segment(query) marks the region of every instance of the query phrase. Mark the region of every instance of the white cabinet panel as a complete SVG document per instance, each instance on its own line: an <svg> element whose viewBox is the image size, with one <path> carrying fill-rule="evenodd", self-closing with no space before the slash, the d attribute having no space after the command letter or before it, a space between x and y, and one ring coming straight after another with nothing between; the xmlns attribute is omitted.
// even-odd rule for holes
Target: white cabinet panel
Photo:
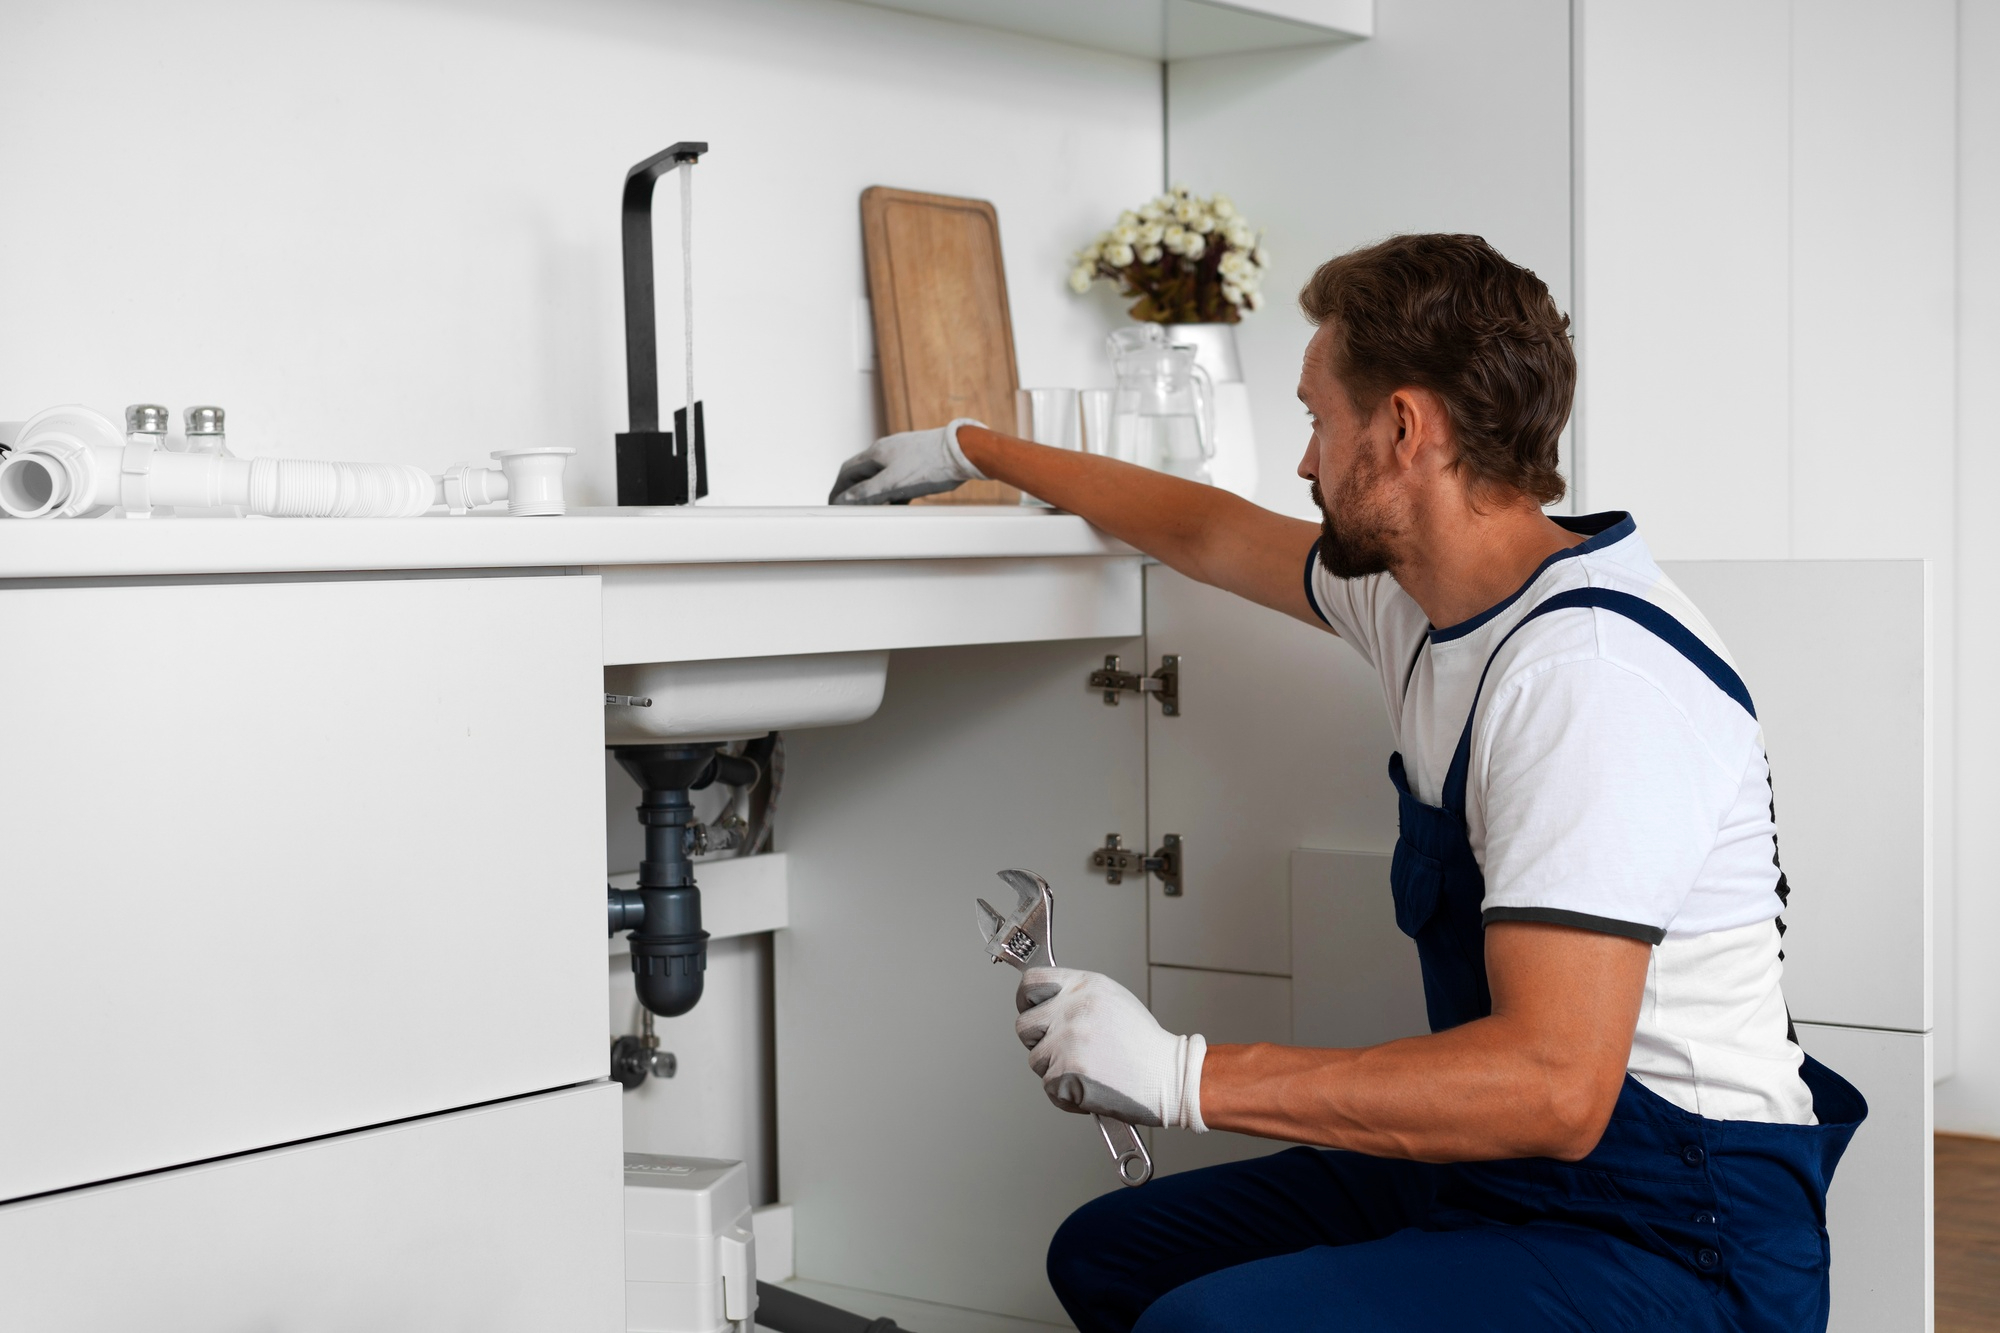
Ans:
<svg viewBox="0 0 2000 1333"><path fill-rule="evenodd" d="M794 564L724 564L615 568L603 574L604 663L618 664L1130 635L1140 633L1139 556L814 562Z"/></svg>
<svg viewBox="0 0 2000 1333"><path fill-rule="evenodd" d="M1722 635L1759 709L1772 765L1781 855L1792 890L1787 920L1785 992L1794 1016L1810 1021L1913 1030L1931 1027L1926 587L1923 561L1670 562L1663 567Z"/></svg>
<svg viewBox="0 0 2000 1333"><path fill-rule="evenodd" d="M166 1333L267 1329L296 1333L341 1333L361 1329L540 1333L553 1329L614 1333L623 1328L623 1208L618 1087L600 1083L0 1207L0 1298L7 1327L49 1333L104 1333L117 1328Z"/></svg>
<svg viewBox="0 0 2000 1333"><path fill-rule="evenodd" d="M1830 1333L1885 1333L1889 1330L1930 1330L1933 1303L1932 1042L1930 1035L1827 1026L1797 1023L1798 1039L1810 1054L1851 1081L1868 1100L1870 1112L1837 1169L1828 1198L1828 1225L1832 1246Z"/></svg>
<svg viewBox="0 0 2000 1333"><path fill-rule="evenodd" d="M1581 508L1633 508L1656 553L1772 558L1788 554L1789 470L1793 442L1786 385L1790 382L1792 177L1789 78L1794 5L1787 0L1698 0L1666 6L1577 0L1574 102L1578 354L1584 370L1575 417L1582 444L1576 479ZM1727 315L1690 293L1726 294Z"/></svg>
<svg viewBox="0 0 2000 1333"><path fill-rule="evenodd" d="M1286 978L1157 966L1150 969L1150 1008L1167 1031L1202 1034L1210 1044L1289 1043L1293 1042L1291 984ZM1289 1145L1270 1140L1218 1130L1196 1135L1183 1130L1153 1130L1150 1146L1159 1175L1269 1154Z"/></svg>
<svg viewBox="0 0 2000 1333"><path fill-rule="evenodd" d="M1068 1212L1117 1185L1113 1164L1089 1118L1063 1114L1048 1103L1012 1030L1014 971L988 964L974 927L973 896L1012 905L997 870L1023 866L1047 876L1056 894L1054 954L1062 964L1106 972L1144 994L1146 887L1134 876L1113 887L1086 867L1107 832L1123 830L1133 846L1142 828L1144 716L1132 701L1110 708L1084 682L1108 652L1136 661L1142 645L1130 639L897 653L882 710L867 723L788 735L786 787L777 826L791 874L790 928L776 933L780 1191L794 1209L799 1277L1032 1319L1064 1320L1043 1273L1047 1241Z"/></svg>
<svg viewBox="0 0 2000 1333"><path fill-rule="evenodd" d="M1168 717L1148 701L1148 847L1157 847L1164 834L1182 835L1185 870L1184 895L1168 898L1156 879L1149 886L1151 963L1280 975L1291 970L1289 887L1291 849L1304 844L1390 850L1396 838L1396 803L1385 769L1393 746L1377 678L1355 653L1331 634L1154 565L1146 569L1148 669L1166 653L1180 656L1180 716Z"/></svg>
<svg viewBox="0 0 2000 1333"><path fill-rule="evenodd" d="M1389 877L1391 856L1301 848L1291 854L1292 970L1292 1040L1299 1045L1321 1047L1361 1047L1429 1032L1416 944L1396 926Z"/></svg>
<svg viewBox="0 0 2000 1333"><path fill-rule="evenodd" d="M0 590L9 648L0 657L0 826L8 846L0 918L0 1101L0 1199L69 1187L603 1076L602 731L597 578L580 576ZM504 1043L472 1039L479 1030L506 1032Z"/></svg>
<svg viewBox="0 0 2000 1333"><path fill-rule="evenodd" d="M1407 232L1470 232L1484 236L1512 260L1537 272L1565 311L1571 307L1571 5L1554 0L1398 0L1381 5L1375 40L1321 48L1176 62L1168 66L1167 177L1204 189L1224 188L1264 232L1272 263L1263 284L1274 303L1288 303L1319 264L1352 247ZM1260 504L1316 520L1305 485L1294 473L1308 432L1294 392L1311 326L1288 314L1235 325L1257 433ZM1300 136L1312 125L1356 126L1357 132L1313 135L1310 170L1301 170ZM1394 181L1393 188L1354 188L1359 181Z"/></svg>

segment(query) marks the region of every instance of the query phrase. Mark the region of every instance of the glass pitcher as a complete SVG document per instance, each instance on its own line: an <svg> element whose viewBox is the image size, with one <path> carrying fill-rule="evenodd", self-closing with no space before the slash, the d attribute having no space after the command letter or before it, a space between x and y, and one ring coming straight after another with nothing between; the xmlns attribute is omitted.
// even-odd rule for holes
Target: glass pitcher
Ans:
<svg viewBox="0 0 2000 1333"><path fill-rule="evenodd" d="M1169 343L1165 331L1157 324L1143 323L1114 331L1108 338L1116 380L1111 412L1112 454L1120 459L1189 479L1210 483L1209 463L1214 453L1214 389L1206 372L1196 364L1197 348Z"/></svg>

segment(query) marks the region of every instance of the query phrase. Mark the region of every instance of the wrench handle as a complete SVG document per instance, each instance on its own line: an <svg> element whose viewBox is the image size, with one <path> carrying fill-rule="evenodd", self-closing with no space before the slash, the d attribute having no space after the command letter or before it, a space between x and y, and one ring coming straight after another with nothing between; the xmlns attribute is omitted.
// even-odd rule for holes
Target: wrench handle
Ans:
<svg viewBox="0 0 2000 1333"><path fill-rule="evenodd" d="M1094 1118L1106 1145L1114 1160L1121 1183L1128 1187L1141 1186L1152 1178L1153 1163L1138 1129L1129 1123L1098 1113Z"/></svg>

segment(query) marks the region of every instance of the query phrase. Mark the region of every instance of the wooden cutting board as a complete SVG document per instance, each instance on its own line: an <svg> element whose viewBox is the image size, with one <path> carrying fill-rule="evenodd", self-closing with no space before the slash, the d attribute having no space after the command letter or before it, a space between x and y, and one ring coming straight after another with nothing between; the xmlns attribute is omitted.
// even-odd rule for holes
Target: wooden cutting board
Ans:
<svg viewBox="0 0 2000 1333"><path fill-rule="evenodd" d="M958 417L970 417L1012 433L1018 377L996 211L990 202L876 186L861 195L863 233L886 426L890 433L943 426ZM912 503L1017 504L1020 492L1000 482L978 481Z"/></svg>

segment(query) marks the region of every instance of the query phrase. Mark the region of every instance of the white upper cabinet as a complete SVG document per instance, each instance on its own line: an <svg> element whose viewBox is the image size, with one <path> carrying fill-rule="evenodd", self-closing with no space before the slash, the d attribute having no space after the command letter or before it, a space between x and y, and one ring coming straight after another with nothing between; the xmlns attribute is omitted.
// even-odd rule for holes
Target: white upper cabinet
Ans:
<svg viewBox="0 0 2000 1333"><path fill-rule="evenodd" d="M1209 0L865 0L879 7L928 15L1150 59L1172 60L1314 45L1363 38L1373 34L1374 0L1257 0L1253 3L1220 3Z"/></svg>

